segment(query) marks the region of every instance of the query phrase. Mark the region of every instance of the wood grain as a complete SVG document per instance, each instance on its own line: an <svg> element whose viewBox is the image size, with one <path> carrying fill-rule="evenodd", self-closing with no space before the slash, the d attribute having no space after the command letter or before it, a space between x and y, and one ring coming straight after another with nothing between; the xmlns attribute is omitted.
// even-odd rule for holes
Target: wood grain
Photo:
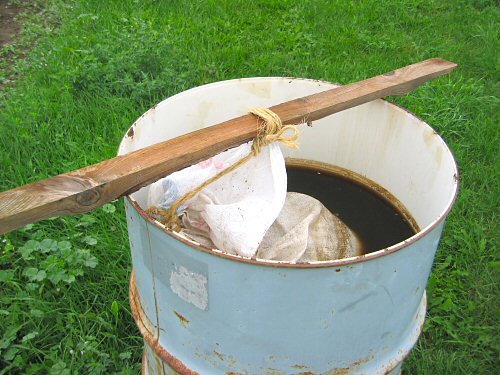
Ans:
<svg viewBox="0 0 500 375"><path fill-rule="evenodd" d="M74 171L0 193L0 235L29 223L53 216L85 213L97 208L121 196L129 194L169 174L254 138L257 132L258 122L254 115L246 115L166 141ZM269 108L281 118L284 124L296 124L313 121L352 107L386 96L405 94L432 78L451 72L457 65L443 59L433 58L379 76L280 104Z"/></svg>

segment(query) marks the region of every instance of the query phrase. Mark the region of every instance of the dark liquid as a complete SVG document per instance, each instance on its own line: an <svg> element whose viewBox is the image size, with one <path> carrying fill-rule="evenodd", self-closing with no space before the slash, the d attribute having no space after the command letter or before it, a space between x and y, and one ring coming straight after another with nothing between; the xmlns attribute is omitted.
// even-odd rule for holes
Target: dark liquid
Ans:
<svg viewBox="0 0 500 375"><path fill-rule="evenodd" d="M363 242L365 254L382 249L407 239L416 233L414 228L401 212L385 198L366 186L333 172L319 171L311 167L287 166L288 180L288 191L303 193L316 198L324 204L330 211L336 215L356 233Z"/></svg>

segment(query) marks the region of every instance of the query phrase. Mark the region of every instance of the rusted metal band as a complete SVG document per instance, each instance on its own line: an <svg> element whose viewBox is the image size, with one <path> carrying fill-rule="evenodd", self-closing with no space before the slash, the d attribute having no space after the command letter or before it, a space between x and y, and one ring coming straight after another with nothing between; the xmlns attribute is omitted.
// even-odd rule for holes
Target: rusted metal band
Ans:
<svg viewBox="0 0 500 375"><path fill-rule="evenodd" d="M146 369L147 363L146 352L144 348L144 350L142 359L141 370L141 375L146 375Z"/></svg>
<svg viewBox="0 0 500 375"><path fill-rule="evenodd" d="M199 373L190 369L180 360L168 352L161 344L158 336L154 334L154 330L151 329L149 321L145 314L141 304L140 299L135 283L135 273L132 268L130 279L129 288L129 293L130 305L133 316L137 326L146 343L150 346L157 356L161 358L165 362L175 371L181 375L200 375ZM143 372L144 370L144 364L143 366Z"/></svg>

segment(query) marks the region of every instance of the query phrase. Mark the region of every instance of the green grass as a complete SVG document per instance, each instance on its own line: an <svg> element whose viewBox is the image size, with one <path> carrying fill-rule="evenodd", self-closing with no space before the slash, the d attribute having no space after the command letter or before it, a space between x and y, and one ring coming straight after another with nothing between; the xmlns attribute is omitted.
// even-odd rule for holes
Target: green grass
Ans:
<svg viewBox="0 0 500 375"><path fill-rule="evenodd" d="M52 0L43 3L43 10L26 17L22 35L0 51L0 79L5 86L0 93L0 191L84 166L114 156L122 135L138 116L159 101L180 91L213 81L252 76L297 76L346 83L379 74L426 58L439 56L460 64L453 74L435 80L404 97L390 99L409 109L434 127L450 146L460 167L461 192L448 220L429 283L429 308L424 333L403 368L406 374L498 374L499 362L499 278L500 262L498 250L499 144L500 9L495 1L305 1L299 2L285 1L66 1ZM131 265L122 201L118 201L88 215L47 220L0 237L0 374L15 373L139 373L142 343L128 305L128 279Z"/></svg>

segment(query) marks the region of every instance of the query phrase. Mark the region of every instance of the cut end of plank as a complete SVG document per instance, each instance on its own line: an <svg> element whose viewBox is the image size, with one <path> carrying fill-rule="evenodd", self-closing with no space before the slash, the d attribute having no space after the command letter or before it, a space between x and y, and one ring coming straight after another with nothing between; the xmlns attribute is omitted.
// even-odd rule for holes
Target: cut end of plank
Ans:
<svg viewBox="0 0 500 375"><path fill-rule="evenodd" d="M422 84L432 79L449 73L457 67L457 64L440 58L431 58L418 63L407 66L385 74L383 76L390 80L394 79L398 79L398 77L402 76L402 72L406 76L413 76L412 80L406 84L402 84L398 88L394 89L390 95L395 96L401 96L406 95Z"/></svg>
<svg viewBox="0 0 500 375"><path fill-rule="evenodd" d="M431 62L438 65L443 69L449 69L448 71L444 71L443 74L446 74L446 72L449 72L456 68L459 65L455 63L441 58L432 58L427 60L425 60Z"/></svg>

